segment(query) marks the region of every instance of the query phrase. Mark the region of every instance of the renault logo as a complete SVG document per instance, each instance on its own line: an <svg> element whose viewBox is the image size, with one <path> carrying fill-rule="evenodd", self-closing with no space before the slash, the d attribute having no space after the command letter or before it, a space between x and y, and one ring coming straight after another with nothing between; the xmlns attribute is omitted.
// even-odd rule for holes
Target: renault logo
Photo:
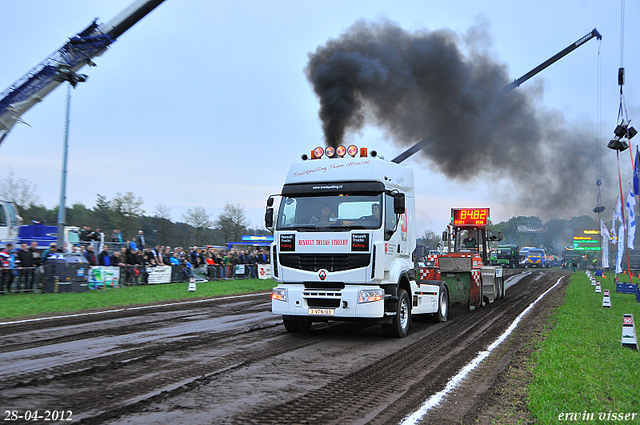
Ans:
<svg viewBox="0 0 640 425"><path fill-rule="evenodd" d="M326 278L328 274L327 270L323 269L319 271L318 275L320 279L320 280L324 281Z"/></svg>

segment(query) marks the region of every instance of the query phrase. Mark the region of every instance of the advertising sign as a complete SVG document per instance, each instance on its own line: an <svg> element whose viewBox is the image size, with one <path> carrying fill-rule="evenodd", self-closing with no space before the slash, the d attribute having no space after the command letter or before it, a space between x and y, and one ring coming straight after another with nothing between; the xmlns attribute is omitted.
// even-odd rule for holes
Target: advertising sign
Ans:
<svg viewBox="0 0 640 425"><path fill-rule="evenodd" d="M601 250L601 238L599 230L590 229L574 228L573 249L577 251L597 251Z"/></svg>

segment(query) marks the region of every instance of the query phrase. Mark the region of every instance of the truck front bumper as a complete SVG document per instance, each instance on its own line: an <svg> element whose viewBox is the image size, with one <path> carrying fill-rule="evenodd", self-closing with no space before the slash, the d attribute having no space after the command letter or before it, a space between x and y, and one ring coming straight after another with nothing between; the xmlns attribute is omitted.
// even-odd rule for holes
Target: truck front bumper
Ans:
<svg viewBox="0 0 640 425"><path fill-rule="evenodd" d="M347 285L342 290L326 289L306 289L303 284L287 284L279 285L274 290L282 294L286 289L286 299L277 299L272 296L272 310L274 314L294 316L304 316L323 320L355 318L384 318L384 290L377 286ZM371 291L380 290L382 295L381 299L367 302L360 301L362 291Z"/></svg>

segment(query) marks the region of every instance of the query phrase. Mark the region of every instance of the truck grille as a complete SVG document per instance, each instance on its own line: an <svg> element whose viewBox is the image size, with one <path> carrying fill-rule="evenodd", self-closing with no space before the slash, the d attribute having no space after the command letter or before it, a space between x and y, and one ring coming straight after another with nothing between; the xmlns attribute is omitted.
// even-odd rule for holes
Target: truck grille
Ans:
<svg viewBox="0 0 640 425"><path fill-rule="evenodd" d="M305 254L280 254L279 259L282 266L307 271L317 271L324 269L331 272L349 270L368 266L370 263L370 254L349 254L327 255Z"/></svg>

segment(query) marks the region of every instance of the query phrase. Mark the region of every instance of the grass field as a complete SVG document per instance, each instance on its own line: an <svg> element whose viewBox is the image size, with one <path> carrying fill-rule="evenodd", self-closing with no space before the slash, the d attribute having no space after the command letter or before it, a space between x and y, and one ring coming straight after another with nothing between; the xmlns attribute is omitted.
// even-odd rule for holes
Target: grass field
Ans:
<svg viewBox="0 0 640 425"><path fill-rule="evenodd" d="M90 309L151 303L156 302L178 300L262 291L270 291L275 285L272 279L248 279L244 280L229 280L197 283L195 292L188 292L188 283L179 283L132 286L116 288L92 290L88 292L80 293L48 294L33 293L17 294L8 294L0 297L0 319L5 319L47 313L59 312L64 313Z"/></svg>
<svg viewBox="0 0 640 425"><path fill-rule="evenodd" d="M529 390L529 409L540 424L554 424L568 422L577 424L610 423L640 423L640 352L621 346L623 314L633 314L635 321L640 320L640 305L634 295L616 293L613 273L601 280L603 289L610 289L612 308L602 308L602 294L598 294L583 271L570 276L570 284L566 291L564 303L552 317L549 325L551 329L532 357L531 362L534 378ZM629 282L628 276L619 275L620 282Z"/></svg>

